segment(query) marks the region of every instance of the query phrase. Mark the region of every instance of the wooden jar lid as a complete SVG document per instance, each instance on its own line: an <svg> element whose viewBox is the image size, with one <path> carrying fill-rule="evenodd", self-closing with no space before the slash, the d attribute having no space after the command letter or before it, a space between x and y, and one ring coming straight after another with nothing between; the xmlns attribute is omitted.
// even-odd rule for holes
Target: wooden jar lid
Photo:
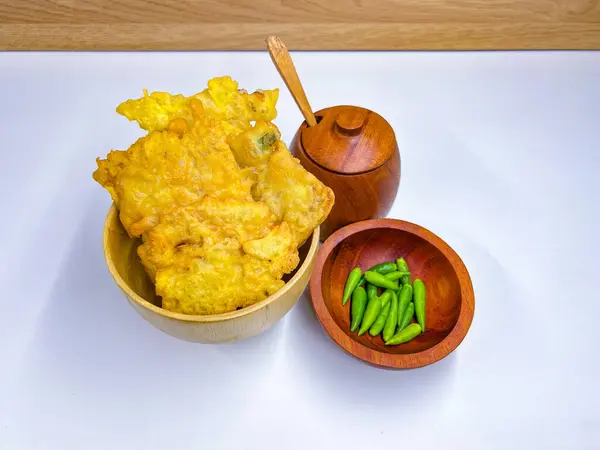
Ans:
<svg viewBox="0 0 600 450"><path fill-rule="evenodd" d="M305 151L314 162L331 171L346 174L354 174L373 170L384 164L393 154L396 148L396 139L393 129L385 119L376 113L364 108L353 106L336 106L321 110L315 113L319 123L312 127L308 127L304 123L301 134L302 144Z"/></svg>

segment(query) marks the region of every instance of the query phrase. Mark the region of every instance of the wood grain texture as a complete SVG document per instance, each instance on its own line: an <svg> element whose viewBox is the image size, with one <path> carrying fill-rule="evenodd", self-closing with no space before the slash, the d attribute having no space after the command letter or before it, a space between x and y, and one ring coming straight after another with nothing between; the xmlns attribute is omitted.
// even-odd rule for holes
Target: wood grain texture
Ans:
<svg viewBox="0 0 600 450"><path fill-rule="evenodd" d="M161 0L30 0L23 2L0 0L0 48L12 50L44 49L137 50L263 50L266 35L279 35L291 50L377 50L418 49L438 50L507 49L600 49L600 2L596 0L393 0L331 0L327 3L308 0L181 0L177 2Z"/></svg>
<svg viewBox="0 0 600 450"><path fill-rule="evenodd" d="M398 149L394 131L389 123L377 113L361 107L344 105L322 109L317 114L320 121L318 126L299 129L303 149L312 160L326 169L335 172L345 174L355 174L371 171L386 163Z"/></svg>
<svg viewBox="0 0 600 450"><path fill-rule="evenodd" d="M390 210L397 194L401 176L400 155L393 130L383 118L374 112L353 106L338 106L321 110L315 113L320 122L316 127L309 127L303 123L291 142L290 150L306 169L334 191L335 203L329 216L321 226L321 239L324 240L341 227L359 221L386 216ZM358 130L354 128L358 122L362 123Z"/></svg>
<svg viewBox="0 0 600 450"><path fill-rule="evenodd" d="M267 48L273 62L305 119L309 127L313 127L317 124L316 119L313 113L303 87L301 83L295 67L286 47L278 37L274 36L269 36L266 40Z"/></svg>
<svg viewBox="0 0 600 450"><path fill-rule="evenodd" d="M440 238L428 230L412 223L393 219L376 219L352 224L337 231L322 245L318 253L310 283L311 298L318 318L325 330L336 343L349 353L371 364L391 368L405 369L421 367L441 360L457 348L466 336L474 316L474 292L468 271L459 256ZM376 264L394 260L399 257L405 257L414 278L423 279L427 289L426 314L427 330L410 342L395 346L385 346L381 336L372 337L367 333L359 337L357 333L350 333L350 314L351 302L342 307L342 293L349 272L358 265L363 271Z"/></svg>
<svg viewBox="0 0 600 450"><path fill-rule="evenodd" d="M188 315L172 312L161 308L161 299L156 296L154 286L148 277L137 254L137 249L141 240L129 238L118 217L118 211L113 204L109 211L104 225L103 240L104 253L109 271L116 283L123 292L131 306L146 320L154 326L168 334L183 340L204 343L220 343L236 341L253 336L267 329L280 319L293 307L308 284L319 243L319 227L315 230L311 238L299 249L300 264L296 270L284 278L285 286L274 294L262 301L238 311L213 315Z"/></svg>

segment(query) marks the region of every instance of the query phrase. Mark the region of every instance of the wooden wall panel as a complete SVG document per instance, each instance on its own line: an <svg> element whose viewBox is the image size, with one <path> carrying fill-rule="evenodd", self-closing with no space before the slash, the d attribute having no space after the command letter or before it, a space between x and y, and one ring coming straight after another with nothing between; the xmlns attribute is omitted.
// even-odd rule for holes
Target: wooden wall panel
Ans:
<svg viewBox="0 0 600 450"><path fill-rule="evenodd" d="M0 0L0 49L19 50L39 49L48 50L245 50L264 49L264 37L269 34L278 34L291 49L301 50L448 49L600 49L600 0L252 0Z"/></svg>

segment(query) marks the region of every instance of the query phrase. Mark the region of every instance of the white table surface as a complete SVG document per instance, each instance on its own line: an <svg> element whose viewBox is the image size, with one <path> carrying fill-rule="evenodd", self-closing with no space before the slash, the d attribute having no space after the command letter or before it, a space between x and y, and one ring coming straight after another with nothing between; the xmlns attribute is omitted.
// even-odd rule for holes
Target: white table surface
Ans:
<svg viewBox="0 0 600 450"><path fill-rule="evenodd" d="M473 279L477 307L471 330L459 349L441 362L422 369L400 372L373 368L343 353L319 327L306 294L287 316L271 330L250 340L228 345L200 345L177 340L151 327L130 308L110 277L103 259L100 236L110 197L92 178L96 158L115 148L125 148L142 132L113 111L121 100L140 96L143 88L190 94L203 89L208 78L229 73L247 89L281 87L277 124L288 143L302 119L266 53L224 53L0 54L1 245L0 262L0 449L262 449L363 449L367 448L456 449L600 449L600 353L598 349L600 240L600 53L298 53L293 56L314 109L342 103L365 106L382 114L396 130L402 157L402 184L390 216L422 224L446 240L464 260Z"/></svg>

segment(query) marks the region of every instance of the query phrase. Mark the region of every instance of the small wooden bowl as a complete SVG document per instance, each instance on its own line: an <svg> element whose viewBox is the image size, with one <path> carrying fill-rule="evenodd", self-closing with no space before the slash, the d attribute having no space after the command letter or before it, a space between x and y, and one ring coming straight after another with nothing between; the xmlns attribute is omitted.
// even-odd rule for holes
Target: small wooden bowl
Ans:
<svg viewBox="0 0 600 450"><path fill-rule="evenodd" d="M340 229L330 236L319 250L310 284L312 302L318 318L325 330L339 346L354 356L372 364L384 367L405 369L425 366L440 360L457 348L467 334L474 315L474 293L469 273L459 256L441 239L426 229L408 222L392 219L375 219L355 223ZM419 278L423 280L427 289L426 310L426 331L412 341L396 346L385 346L381 336L371 337L368 332L359 337L357 332L350 333L350 302L342 307L342 294L348 274L357 265L364 271L376 264L394 260L404 256L412 273L412 279Z"/></svg>
<svg viewBox="0 0 600 450"><path fill-rule="evenodd" d="M315 230L311 238L300 249L300 264L296 270L284 278L286 282L284 287L264 300L241 310L215 315L188 315L172 312L161 308L161 299L155 293L155 288L146 273L137 254L137 248L141 242L128 236L119 219L116 207L113 205L109 210L104 226L103 239L104 253L110 273L119 287L124 292L129 303L141 316L153 325L168 334L184 340L203 343L222 343L244 339L258 334L268 328L284 316L294 305L308 284L319 244L319 227Z"/></svg>

